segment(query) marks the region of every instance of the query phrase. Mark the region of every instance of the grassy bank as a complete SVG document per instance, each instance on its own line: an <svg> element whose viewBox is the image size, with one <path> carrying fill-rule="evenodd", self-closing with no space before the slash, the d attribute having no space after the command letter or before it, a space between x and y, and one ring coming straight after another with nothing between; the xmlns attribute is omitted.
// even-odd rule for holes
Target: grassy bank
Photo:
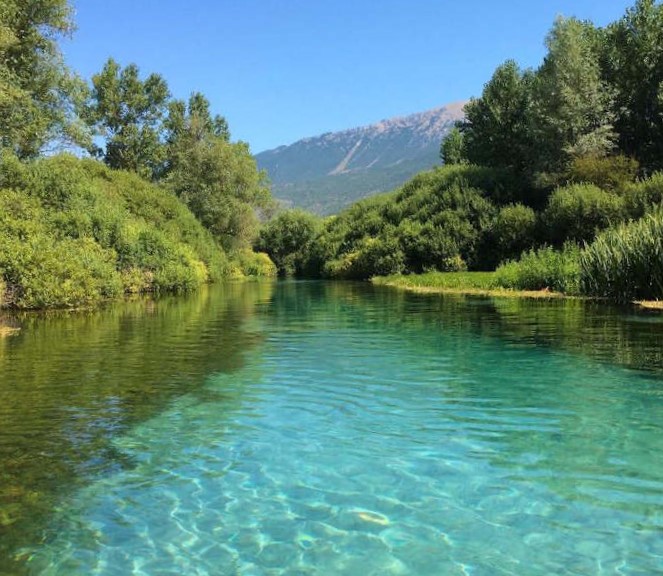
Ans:
<svg viewBox="0 0 663 576"><path fill-rule="evenodd" d="M424 274L412 275L396 275L377 277L372 278L372 284L393 287L415 292L424 293L460 294L514 297L539 298L555 298L570 297L558 292L553 292L547 289L539 290L517 290L499 285L498 277L495 272L429 272Z"/></svg>
<svg viewBox="0 0 663 576"><path fill-rule="evenodd" d="M379 286L386 286L418 293L426 293L449 294L544 299L601 299L567 294L546 289L538 290L521 290L509 288L500 285L499 276L496 272L430 272L425 274L415 275L394 275L371 278L372 283ZM657 300L638 300L631 303L644 310L663 312L663 301Z"/></svg>

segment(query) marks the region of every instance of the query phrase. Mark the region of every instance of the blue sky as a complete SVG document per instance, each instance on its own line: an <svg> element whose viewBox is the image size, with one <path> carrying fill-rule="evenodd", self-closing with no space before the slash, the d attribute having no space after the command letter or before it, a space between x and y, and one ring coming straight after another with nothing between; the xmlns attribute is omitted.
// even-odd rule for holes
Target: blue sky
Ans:
<svg viewBox="0 0 663 576"><path fill-rule="evenodd" d="M556 15L576 16L603 25L620 17L635 0L197 0L73 0L78 30L63 46L67 63L86 78L99 70L110 55L124 65L134 61L144 74L156 71L165 77L175 97L186 97L194 90L203 92L211 100L213 111L226 116L234 139L246 140L254 153L325 132L368 124L382 119L421 111L479 94L497 65L511 57L524 66L538 66L544 54L544 38Z"/></svg>

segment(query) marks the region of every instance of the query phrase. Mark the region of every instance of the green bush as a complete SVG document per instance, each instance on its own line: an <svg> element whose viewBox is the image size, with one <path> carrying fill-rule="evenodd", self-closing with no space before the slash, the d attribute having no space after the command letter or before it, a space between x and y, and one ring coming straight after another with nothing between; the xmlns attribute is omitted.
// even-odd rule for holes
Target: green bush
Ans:
<svg viewBox="0 0 663 576"><path fill-rule="evenodd" d="M482 239L479 266L486 269L492 269L501 262L515 258L525 250L534 246L536 242L537 220L534 210L521 204L511 204L500 209L491 227L487 229Z"/></svg>
<svg viewBox="0 0 663 576"><path fill-rule="evenodd" d="M233 266L225 253L185 206L171 193L144 181L135 175L111 170L93 160L61 155L24 163L3 152L0 162L0 276L9 299L5 304L23 308L71 307L89 305L125 292L190 290L206 282L216 280L228 274Z"/></svg>
<svg viewBox="0 0 663 576"><path fill-rule="evenodd" d="M559 245L568 240L578 242L590 240L594 237L597 231L618 223L624 219L625 215L624 201L620 196L604 191L592 184L576 184L557 189L550 197L542 218L546 231L547 237L554 245Z"/></svg>
<svg viewBox="0 0 663 576"><path fill-rule="evenodd" d="M636 219L642 218L646 214L663 203L663 172L657 172L647 179L638 182L627 187L624 194L627 211L630 217Z"/></svg>
<svg viewBox="0 0 663 576"><path fill-rule="evenodd" d="M338 279L367 279L371 277L401 273L404 268L405 257L396 238L387 236L376 238L364 238L357 246L356 251L345 253L342 257L327 262L323 272L326 277Z"/></svg>
<svg viewBox="0 0 663 576"><path fill-rule="evenodd" d="M288 275L301 274L305 268L311 243L320 229L321 219L302 210L287 210L276 216L261 229L256 248L268 254L281 275Z"/></svg>
<svg viewBox="0 0 663 576"><path fill-rule="evenodd" d="M636 179L640 165L635 159L622 155L616 155L607 157L589 156L578 157L573 160L569 169L569 178L571 182L593 184L604 190L618 192L623 190Z"/></svg>
<svg viewBox="0 0 663 576"><path fill-rule="evenodd" d="M262 278L271 278L277 276L277 268L267 253L255 252L246 249L241 250L234 254L235 258L239 265L235 275Z"/></svg>
<svg viewBox="0 0 663 576"><path fill-rule="evenodd" d="M628 301L638 299L663 299L663 209L659 209L641 219L601 233L583 252L580 259L581 271L581 285L583 292L589 295L609 298L619 301Z"/></svg>
<svg viewBox="0 0 663 576"><path fill-rule="evenodd" d="M402 272L420 272L426 270L453 270L467 266L474 267L479 260L478 249L483 230L489 226L496 214L496 208L485 196L485 192L474 185L481 184L491 191L495 191L498 180L494 171L473 166L449 166L420 174L397 191L358 202L339 215L326 221L310 247L307 270L328 277L368 278L374 275Z"/></svg>
<svg viewBox="0 0 663 576"><path fill-rule="evenodd" d="M546 247L536 250L525 252L518 261L510 261L498 267L496 271L495 278L497 285L507 288L522 290L540 290L547 289L568 294L578 294L580 284L580 250L575 244L567 243L562 250L556 250L551 247Z"/></svg>
<svg viewBox="0 0 663 576"><path fill-rule="evenodd" d="M115 254L111 251L105 250L90 239L73 240L69 239L58 241L46 234L36 234L23 241L4 235L0 238L0 267L11 298L6 303L21 308L30 309L54 307L77 307L96 303L102 298L118 296L123 290L121 278L115 267Z"/></svg>

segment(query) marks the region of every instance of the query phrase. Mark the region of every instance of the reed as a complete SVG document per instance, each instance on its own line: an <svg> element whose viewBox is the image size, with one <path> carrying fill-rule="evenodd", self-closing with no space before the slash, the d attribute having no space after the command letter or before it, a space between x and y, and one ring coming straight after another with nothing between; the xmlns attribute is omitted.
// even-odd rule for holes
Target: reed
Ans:
<svg viewBox="0 0 663 576"><path fill-rule="evenodd" d="M663 298L663 206L638 220L612 228L600 234L582 253L580 258L581 276L581 290L588 295L604 297L623 302L639 299L656 300Z"/></svg>

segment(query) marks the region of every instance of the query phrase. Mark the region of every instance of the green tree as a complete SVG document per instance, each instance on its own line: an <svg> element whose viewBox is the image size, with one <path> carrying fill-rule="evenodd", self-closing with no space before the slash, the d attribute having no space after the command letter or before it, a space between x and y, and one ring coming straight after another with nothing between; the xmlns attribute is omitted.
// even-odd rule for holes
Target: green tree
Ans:
<svg viewBox="0 0 663 576"><path fill-rule="evenodd" d="M463 134L458 127L454 127L442 141L440 151L440 157L445 165L450 165L463 164L467 162L465 155L464 137Z"/></svg>
<svg viewBox="0 0 663 576"><path fill-rule="evenodd" d="M67 0L1 0L0 5L0 147L11 149L20 158L35 157L48 143L59 140L69 143L86 145L89 141L89 135L74 113L78 101L85 95L85 85L65 67L57 42L58 38L69 35L73 30L72 11Z"/></svg>
<svg viewBox="0 0 663 576"><path fill-rule="evenodd" d="M537 222L534 210L521 204L510 204L500 209L491 227L487 228L484 235L483 242L480 252L480 268L492 269L503 261L516 258L525 250L533 247L536 243L536 232Z"/></svg>
<svg viewBox="0 0 663 576"><path fill-rule="evenodd" d="M123 69L112 57L106 63L100 73L93 76L91 99L85 113L88 122L95 127L105 139L105 151L97 147L91 151L112 168L129 170L137 173L144 177L155 179L162 171L165 152L162 137L163 128L162 124L170 94L165 80L157 74L151 74L144 80L140 80L138 67L133 63Z"/></svg>
<svg viewBox="0 0 663 576"><path fill-rule="evenodd" d="M576 184L557 189L549 198L548 205L542 215L543 222L546 227L548 238L555 244L560 245L569 239L578 242L590 240L594 237L597 231L619 223L625 218L625 207L623 198L615 194L604 191L591 184Z"/></svg>
<svg viewBox="0 0 663 576"><path fill-rule="evenodd" d="M196 92L190 96L188 103L178 99L171 101L168 106L168 115L164 123L166 134L166 142L164 176L170 171L178 168L181 164L186 162L186 158L192 148L207 140L217 138L227 142L230 142L230 134L227 122L221 115L212 116L209 102L203 94Z"/></svg>
<svg viewBox="0 0 663 576"><path fill-rule="evenodd" d="M258 232L258 210L271 208L271 197L264 173L259 171L247 144L242 142L232 143L219 136L209 136L180 151L164 182L191 210L206 228L210 230L226 249L249 247Z"/></svg>
<svg viewBox="0 0 663 576"><path fill-rule="evenodd" d="M498 67L484 88L480 98L471 100L465 107L466 120L461 126L464 136L465 153L470 162L479 165L512 169L519 173L525 171L529 165L532 150L530 135L529 121L531 72L522 72L514 61L510 60Z"/></svg>
<svg viewBox="0 0 663 576"><path fill-rule="evenodd" d="M542 65L537 71L533 87L533 111L536 146L539 153L536 169L548 172L562 172L571 158L590 155L600 157L607 155L614 147L615 135L612 124L612 90L602 78L599 62L601 39L598 30L590 23L571 18L558 18L546 40L548 52Z"/></svg>
<svg viewBox="0 0 663 576"><path fill-rule="evenodd" d="M261 229L257 245L258 249L267 253L278 268L279 274L284 275L302 274L305 270L307 258L311 243L316 236L321 226L320 218L310 213L297 209L285 211L279 214L269 222Z"/></svg>
<svg viewBox="0 0 663 576"><path fill-rule="evenodd" d="M615 127L619 135L619 147L626 155L635 157L648 172L663 168L663 6L652 0L638 0L632 8L628 10L622 19L609 26L604 44L604 69L607 80L616 89L615 104L614 108L616 112Z"/></svg>

